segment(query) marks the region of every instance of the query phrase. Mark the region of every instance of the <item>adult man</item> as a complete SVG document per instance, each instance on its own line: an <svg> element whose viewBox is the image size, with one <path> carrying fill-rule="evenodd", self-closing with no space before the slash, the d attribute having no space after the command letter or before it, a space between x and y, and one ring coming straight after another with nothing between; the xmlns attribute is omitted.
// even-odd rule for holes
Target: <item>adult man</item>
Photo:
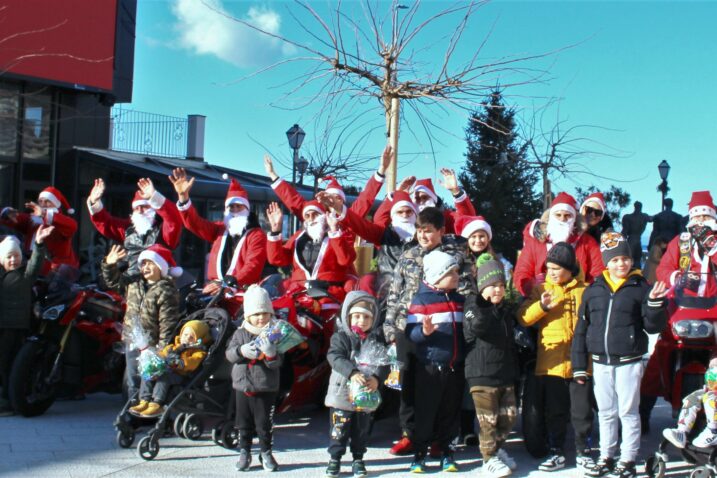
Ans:
<svg viewBox="0 0 717 478"><path fill-rule="evenodd" d="M637 200L634 204L634 209L633 213L624 215L622 219L622 234L627 237L627 241L630 247L634 264L639 268L642 258L642 252L641 237L645 230L648 222L652 222L653 218L642 212L642 203Z"/></svg>
<svg viewBox="0 0 717 478"><path fill-rule="evenodd" d="M651 247L659 236L669 243L674 238L684 231L684 225L682 216L672 210L673 206L673 199L667 198L664 202L665 209L653 217L653 229L650 238L649 246Z"/></svg>
<svg viewBox="0 0 717 478"><path fill-rule="evenodd" d="M64 265L76 270L80 265L72 245L72 239L77 229L77 222L62 211L65 210L69 215L74 212L63 194L56 188L48 186L39 194L37 203L31 201L25 204L25 207L31 209L31 213L21 213L10 207L3 208L0 214L0 223L24 235L24 252L28 253L33 247L35 233L40 225L54 226L53 231L44 241L51 259L45 262L41 274L45 275L51 270L56 270Z"/></svg>
<svg viewBox="0 0 717 478"><path fill-rule="evenodd" d="M586 283L591 283L593 279L602 273L603 267L599 246L593 237L584 233L587 227L582 216L577 214L577 204L574 198L565 192L561 192L554 199L549 210L545 211L541 219L529 223L524 230L524 247L518 259L514 272L514 284L521 295L528 296L533 286L544 278L545 270L545 261L548 250L556 243L565 241L574 247Z"/></svg>
<svg viewBox="0 0 717 478"><path fill-rule="evenodd" d="M97 178L94 183L87 200L91 221L100 234L109 239L121 243L127 253L126 261L128 266L126 274L131 277L139 274L138 256L146 248L157 243L161 244L172 250L178 246L180 240L182 225L182 221L175 204L170 201L166 201L165 197L155 189L152 181L148 178L142 178L137 182L138 190L135 194L132 201L132 215L128 218L112 217L104 207L101 199L106 187L103 179Z"/></svg>
<svg viewBox="0 0 717 478"><path fill-rule="evenodd" d="M196 178L189 178L183 168L176 168L169 178L173 185L178 196L177 206L185 228L205 241L212 243L206 273L207 282L202 292L215 295L221 288L219 281L228 275L234 276L239 286L245 287L259 282L266 262L266 238L259 225L256 215L250 212L250 204L247 193L236 180L232 179L226 196L224 216L221 221L210 222L199 215L190 200L189 193Z"/></svg>

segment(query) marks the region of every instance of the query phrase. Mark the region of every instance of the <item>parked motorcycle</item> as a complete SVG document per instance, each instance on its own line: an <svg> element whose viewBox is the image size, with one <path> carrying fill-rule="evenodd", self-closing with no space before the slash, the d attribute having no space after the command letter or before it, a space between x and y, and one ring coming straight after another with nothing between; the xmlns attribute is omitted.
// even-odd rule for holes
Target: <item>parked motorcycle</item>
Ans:
<svg viewBox="0 0 717 478"><path fill-rule="evenodd" d="M16 412L27 417L41 415L51 406L58 396L75 396L96 391L121 392L125 363L124 356L115 345L121 343L122 321L125 305L122 297L112 292L101 291L94 285L85 286L73 285L44 297L36 304L34 312L40 323L36 334L29 337L14 360L9 383L9 398Z"/></svg>

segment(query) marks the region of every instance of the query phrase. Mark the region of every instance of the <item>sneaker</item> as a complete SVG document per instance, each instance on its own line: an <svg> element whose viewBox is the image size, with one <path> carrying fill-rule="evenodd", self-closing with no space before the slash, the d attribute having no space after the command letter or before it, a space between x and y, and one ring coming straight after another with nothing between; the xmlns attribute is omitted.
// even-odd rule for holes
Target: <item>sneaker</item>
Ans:
<svg viewBox="0 0 717 478"><path fill-rule="evenodd" d="M599 459L591 469L585 471L585 476L592 478L597 478L605 476L612 472L615 465L614 459L609 457L600 457Z"/></svg>
<svg viewBox="0 0 717 478"><path fill-rule="evenodd" d="M708 428L706 428L691 442L695 447L702 448L708 448L717 445L717 434Z"/></svg>
<svg viewBox="0 0 717 478"><path fill-rule="evenodd" d="M239 459L236 464L236 469L242 472L249 471L251 464L252 458L250 450L244 449L239 450Z"/></svg>
<svg viewBox="0 0 717 478"><path fill-rule="evenodd" d="M505 449L501 448L496 452L496 456L507 466L513 471L517 470L518 466L516 461L509 455Z"/></svg>
<svg viewBox="0 0 717 478"><path fill-rule="evenodd" d="M612 471L609 475L612 478L632 478L636 477L636 466L634 461L627 462L619 461Z"/></svg>
<svg viewBox="0 0 717 478"><path fill-rule="evenodd" d="M438 442L432 442L430 447L429 450L429 455L431 458L438 459L442 457L443 456L443 452L442 448Z"/></svg>
<svg viewBox="0 0 717 478"><path fill-rule="evenodd" d="M586 453L576 455L576 466L585 470L589 470L595 467L595 462L593 458Z"/></svg>
<svg viewBox="0 0 717 478"><path fill-rule="evenodd" d="M331 459L329 462L324 475L328 478L337 478L340 473L340 460Z"/></svg>
<svg viewBox="0 0 717 478"><path fill-rule="evenodd" d="M452 455L450 454L446 454L442 456L440 464L443 472L458 472L458 467Z"/></svg>
<svg viewBox="0 0 717 478"><path fill-rule="evenodd" d="M501 478L506 477L512 474L511 470L497 455L492 457L486 462L482 465L483 473L491 477L496 478Z"/></svg>
<svg viewBox="0 0 717 478"><path fill-rule="evenodd" d="M274 458L271 450L267 450L260 453L259 457L259 461L262 465L263 469L266 471L273 472L278 470L278 464Z"/></svg>
<svg viewBox="0 0 717 478"><path fill-rule="evenodd" d="M687 438L686 433L677 429L668 429L663 429L662 436L666 439L676 447L680 449L684 448L687 442Z"/></svg>
<svg viewBox="0 0 717 478"><path fill-rule="evenodd" d="M425 473L426 471L425 457L415 457L413 461L410 466L410 469L409 469L411 473Z"/></svg>
<svg viewBox="0 0 717 478"><path fill-rule="evenodd" d="M154 402L149 402L148 406L139 414L143 417L155 417L161 415L164 411L164 406L158 403Z"/></svg>
<svg viewBox="0 0 717 478"><path fill-rule="evenodd" d="M413 453L413 444L411 440L407 436L403 436L389 451L390 454L395 455L401 456L406 455Z"/></svg>
<svg viewBox="0 0 717 478"><path fill-rule="evenodd" d="M366 476L367 472L365 464L362 459L355 459L352 463L352 471L353 477L359 477Z"/></svg>
<svg viewBox="0 0 717 478"><path fill-rule="evenodd" d="M138 414L144 411L148 407L149 403L149 401L144 400L140 400L140 402L136 405L129 408L129 411L133 413L137 413Z"/></svg>
<svg viewBox="0 0 717 478"><path fill-rule="evenodd" d="M547 459L540 464L538 469L541 471L545 471L550 472L559 470L565 468L566 461L564 455L556 453L547 458Z"/></svg>

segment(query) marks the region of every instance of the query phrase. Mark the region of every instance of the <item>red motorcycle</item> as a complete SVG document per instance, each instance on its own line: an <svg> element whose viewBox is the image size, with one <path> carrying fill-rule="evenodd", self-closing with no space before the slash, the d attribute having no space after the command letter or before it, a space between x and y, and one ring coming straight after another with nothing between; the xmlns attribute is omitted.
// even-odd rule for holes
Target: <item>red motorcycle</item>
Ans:
<svg viewBox="0 0 717 478"><path fill-rule="evenodd" d="M34 312L40 323L37 334L28 338L15 359L11 373L9 387L9 399L17 413L27 417L41 415L51 406L58 396L75 396L96 391L121 392L125 363L124 356L116 345L121 343L122 322L125 306L123 298L116 293L100 291L95 285L83 286L73 285L45 297L37 303Z"/></svg>

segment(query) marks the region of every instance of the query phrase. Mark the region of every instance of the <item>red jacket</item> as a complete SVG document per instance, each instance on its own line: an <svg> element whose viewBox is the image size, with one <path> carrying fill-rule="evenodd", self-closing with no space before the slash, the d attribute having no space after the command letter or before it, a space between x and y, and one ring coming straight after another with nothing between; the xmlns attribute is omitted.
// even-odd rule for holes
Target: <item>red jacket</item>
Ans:
<svg viewBox="0 0 717 478"><path fill-rule="evenodd" d="M455 234L455 219L461 215L476 216L477 214L475 208L465 192L463 191L461 195L455 198L455 203L456 211L452 211L445 209L443 210L445 225L445 234ZM373 222L379 226L386 227L391 221L391 208L394 202L388 195L387 198L383 201L374 215Z"/></svg>
<svg viewBox="0 0 717 478"><path fill-rule="evenodd" d="M149 200L150 205L163 220L161 233L164 245L173 250L179 245L182 227L182 220L176 206L173 202L168 201L158 192L156 192ZM101 235L109 239L120 243L124 242L127 228L132 224L130 219L111 216L103 206L100 201L94 205L89 205L90 217L93 224Z"/></svg>
<svg viewBox="0 0 717 478"><path fill-rule="evenodd" d="M190 200L188 203L178 208L185 227L187 229L205 241L212 243L206 274L207 280L215 280L229 274L235 277L239 285L246 286L260 282L262 273L267 258L266 237L259 227L248 228L242 235L239 242L234 251L233 257L228 271L221 271L221 261L228 236L228 232L222 221L212 222L200 217Z"/></svg>
<svg viewBox="0 0 717 478"><path fill-rule="evenodd" d="M700 274L700 281L697 295L710 297L717 295L717 285L713 273L717 265L717 254L711 256L707 255L701 256L695 246L694 241L689 237L689 233L682 233L670 241L664 254L661 259L656 271L657 280L665 282L674 286L681 274L681 270L679 266L680 254L680 239L682 236L690 247L689 255L690 259L689 271Z"/></svg>

